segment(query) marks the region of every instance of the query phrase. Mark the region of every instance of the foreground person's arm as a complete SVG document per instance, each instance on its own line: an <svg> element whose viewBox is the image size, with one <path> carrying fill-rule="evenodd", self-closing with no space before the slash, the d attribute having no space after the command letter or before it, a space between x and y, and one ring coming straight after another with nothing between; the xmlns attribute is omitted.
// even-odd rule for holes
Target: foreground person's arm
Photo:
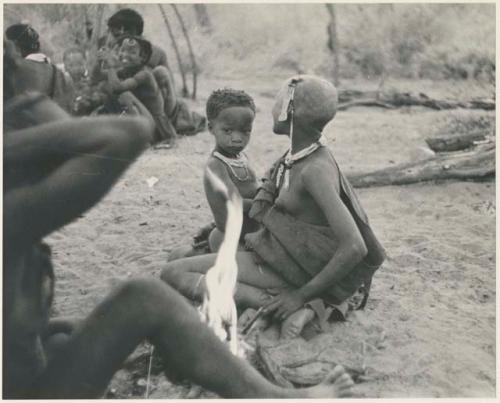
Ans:
<svg viewBox="0 0 500 403"><path fill-rule="evenodd" d="M102 198L118 178L143 150L151 138L152 126L147 120L135 118L109 117L90 119L69 119L4 134L4 170L6 179L11 172L16 178L17 183L13 183L10 188L4 189L4 234L9 240L22 243L35 241L75 219ZM24 169L28 174L36 169L37 178L23 178Z"/></svg>

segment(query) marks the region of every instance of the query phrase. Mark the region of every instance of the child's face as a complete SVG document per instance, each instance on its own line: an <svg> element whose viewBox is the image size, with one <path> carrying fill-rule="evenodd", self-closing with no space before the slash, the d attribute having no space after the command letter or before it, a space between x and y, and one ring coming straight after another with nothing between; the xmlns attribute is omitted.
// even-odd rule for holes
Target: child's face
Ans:
<svg viewBox="0 0 500 403"><path fill-rule="evenodd" d="M209 122L209 131L214 135L216 142L216 147L230 155L236 155L246 147L249 141L255 115L252 109L245 107L236 106L223 109L216 118Z"/></svg>
<svg viewBox="0 0 500 403"><path fill-rule="evenodd" d="M132 39L124 39L119 49L118 56L121 63L122 67L136 67L142 65L144 61L144 58L141 54L141 49L140 45L136 40Z"/></svg>
<svg viewBox="0 0 500 403"><path fill-rule="evenodd" d="M64 61L64 65L65 69L70 75L74 80L78 80L82 78L85 74L86 70L86 63L85 59L82 54L78 53L71 53L66 56Z"/></svg>

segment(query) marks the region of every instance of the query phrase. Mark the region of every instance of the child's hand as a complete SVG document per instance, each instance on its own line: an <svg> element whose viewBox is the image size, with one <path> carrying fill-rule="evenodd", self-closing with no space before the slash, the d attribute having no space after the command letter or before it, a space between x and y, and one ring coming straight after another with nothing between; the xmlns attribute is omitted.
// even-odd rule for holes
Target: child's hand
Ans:
<svg viewBox="0 0 500 403"><path fill-rule="evenodd" d="M119 65L120 64L118 56L113 52L110 52L107 54L106 63L109 68L117 68Z"/></svg>

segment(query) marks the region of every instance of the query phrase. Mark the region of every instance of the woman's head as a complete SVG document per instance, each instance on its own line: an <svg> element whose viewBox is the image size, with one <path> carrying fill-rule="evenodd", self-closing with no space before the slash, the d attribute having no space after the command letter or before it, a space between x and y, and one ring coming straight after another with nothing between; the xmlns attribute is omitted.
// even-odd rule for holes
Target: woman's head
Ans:
<svg viewBox="0 0 500 403"><path fill-rule="evenodd" d="M325 125L333 119L336 113L338 100L337 91L334 85L330 82L320 77L309 75L301 75L286 80L277 94L274 106L272 112L274 123L273 131L277 134L290 134L291 118L293 112L294 123L298 122L303 126L314 128L315 130L322 131Z"/></svg>
<svg viewBox="0 0 500 403"><path fill-rule="evenodd" d="M40 51L40 46L39 35L34 28L27 24L15 24L10 26L6 29L5 34L6 38L12 41L16 46L16 47L23 57L25 57L32 53L36 53Z"/></svg>

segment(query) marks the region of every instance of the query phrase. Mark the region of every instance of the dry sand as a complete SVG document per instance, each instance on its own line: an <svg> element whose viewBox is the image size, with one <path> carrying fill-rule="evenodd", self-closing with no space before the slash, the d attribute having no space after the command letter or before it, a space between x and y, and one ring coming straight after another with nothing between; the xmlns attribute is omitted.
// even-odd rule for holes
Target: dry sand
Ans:
<svg viewBox="0 0 500 403"><path fill-rule="evenodd" d="M373 379L358 385L359 394L370 397L495 397L495 374L495 182L444 182L357 190L358 194L389 257L375 277L367 310L352 315L349 323L331 325L327 335L332 343L344 341L353 358L362 359ZM211 135L205 132L194 137L181 139L176 150L146 151L121 179L105 199L80 219L48 238L53 248L57 279L55 315L85 316L117 282L135 276L157 276L159 267L173 247L189 242L200 226L210 221L210 214L203 194L201 178L202 168L212 145ZM340 113L324 132L344 172L373 170L409 160L413 150L423 144L423 139L443 113L417 108L383 111L373 108L359 108ZM269 96L280 85L280 78L271 85L251 84L246 81L204 81L200 90L201 97L194 106L201 111L210 90L226 85L246 89L254 97L259 108L248 153L259 174L286 148L286 138L272 135L270 111L272 100ZM130 385L130 374L122 371L112 383L118 397L141 396L144 384ZM186 396L187 387L171 385L154 377L152 397L173 398ZM153 176L160 180L150 188L146 180Z"/></svg>

